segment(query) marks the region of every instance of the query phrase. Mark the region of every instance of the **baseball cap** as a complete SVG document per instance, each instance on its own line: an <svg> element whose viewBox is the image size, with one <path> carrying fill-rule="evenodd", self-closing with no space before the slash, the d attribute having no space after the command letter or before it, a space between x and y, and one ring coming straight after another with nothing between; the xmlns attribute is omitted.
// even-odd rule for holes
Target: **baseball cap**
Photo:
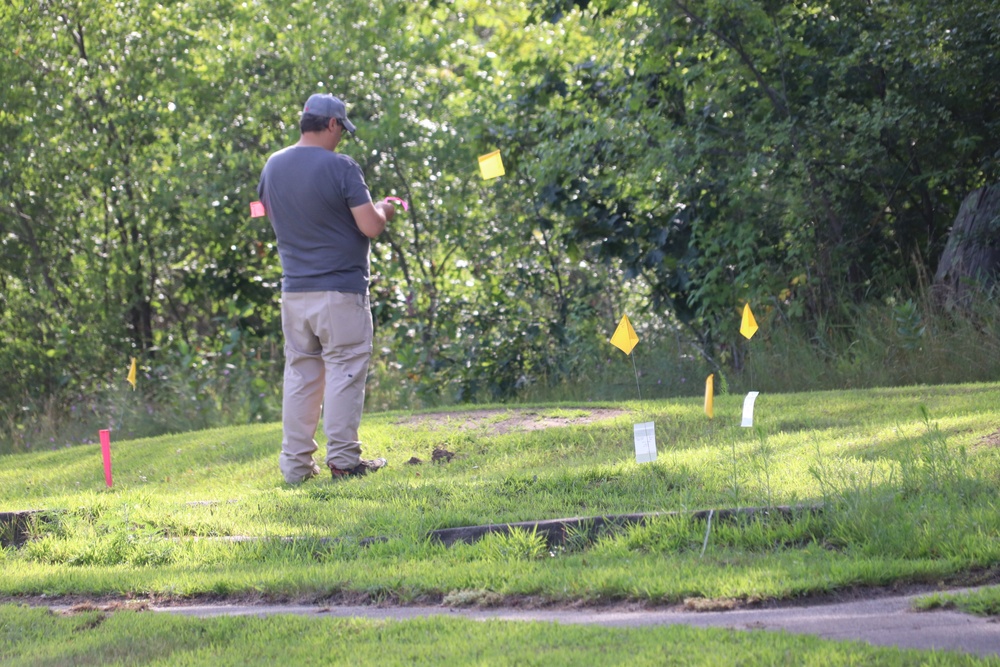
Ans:
<svg viewBox="0 0 1000 667"><path fill-rule="evenodd" d="M341 121L346 130L353 134L356 130L356 126L347 119L346 108L345 103L338 98L329 93L323 94L316 93L310 96L304 106L303 113L308 113L316 116L334 118Z"/></svg>

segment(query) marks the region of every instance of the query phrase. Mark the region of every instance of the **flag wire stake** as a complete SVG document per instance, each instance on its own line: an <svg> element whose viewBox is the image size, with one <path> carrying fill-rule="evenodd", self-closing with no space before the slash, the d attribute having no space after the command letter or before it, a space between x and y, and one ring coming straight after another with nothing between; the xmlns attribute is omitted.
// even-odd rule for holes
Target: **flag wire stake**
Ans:
<svg viewBox="0 0 1000 667"><path fill-rule="evenodd" d="M711 522L714 509L710 509L709 515L708 516L706 532L701 553L699 558L703 557L706 549L711 527Z"/></svg>
<svg viewBox="0 0 1000 667"><path fill-rule="evenodd" d="M123 398L121 396L120 404L121 408L116 430L117 432L121 432L124 419L124 414L126 409L127 395L126 393ZM121 393L125 393L123 389Z"/></svg>
<svg viewBox="0 0 1000 667"><path fill-rule="evenodd" d="M123 388L120 393L125 395L123 396L120 402L121 408L118 422L117 431L121 432L123 425L128 393ZM133 372L135 368L135 357L132 357L130 368L126 381L127 383L132 384L132 389L135 393L135 378Z"/></svg>
<svg viewBox="0 0 1000 667"><path fill-rule="evenodd" d="M639 384L639 380L635 361L634 348L630 355L632 358L637 387L637 391L639 396L639 400L641 401L641 390Z"/></svg>

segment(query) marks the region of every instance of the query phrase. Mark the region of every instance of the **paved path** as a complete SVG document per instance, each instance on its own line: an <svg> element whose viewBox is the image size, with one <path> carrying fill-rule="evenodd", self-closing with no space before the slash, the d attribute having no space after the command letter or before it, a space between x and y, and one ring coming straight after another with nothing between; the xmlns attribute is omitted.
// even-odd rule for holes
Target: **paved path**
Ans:
<svg viewBox="0 0 1000 667"><path fill-rule="evenodd" d="M531 610L509 609L458 609L440 606L375 607L369 606L195 605L152 607L155 612L195 616L299 614L334 617L360 617L376 619L403 619L441 615L479 620L492 619L519 621L535 621L629 627L680 624L698 627L721 627L746 630L782 630L837 640L860 640L875 645L958 651L984 656L1000 656L1000 619L978 617L953 611L916 612L911 610L911 602L918 594L837 603L772 609L755 609L715 612L693 612L662 610L615 610L587 609Z"/></svg>

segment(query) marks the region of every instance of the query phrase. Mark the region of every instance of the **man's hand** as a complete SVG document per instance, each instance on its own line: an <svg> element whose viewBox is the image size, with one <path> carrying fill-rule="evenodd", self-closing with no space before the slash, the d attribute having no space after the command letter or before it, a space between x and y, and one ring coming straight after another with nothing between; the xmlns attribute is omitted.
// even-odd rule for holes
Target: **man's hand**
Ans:
<svg viewBox="0 0 1000 667"><path fill-rule="evenodd" d="M392 220L395 214L396 210L394 204L390 202L386 201L381 201L374 205L381 210L387 222Z"/></svg>
<svg viewBox="0 0 1000 667"><path fill-rule="evenodd" d="M369 202L361 206L351 208L351 212L358 228L364 235L370 238L375 238L384 231L387 222L395 216L395 207L389 202L381 201L376 203Z"/></svg>

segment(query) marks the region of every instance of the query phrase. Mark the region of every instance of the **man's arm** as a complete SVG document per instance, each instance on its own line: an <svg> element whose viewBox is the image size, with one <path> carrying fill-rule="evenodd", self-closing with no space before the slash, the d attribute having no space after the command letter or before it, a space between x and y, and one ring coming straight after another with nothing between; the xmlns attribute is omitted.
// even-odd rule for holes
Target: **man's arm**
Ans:
<svg viewBox="0 0 1000 667"><path fill-rule="evenodd" d="M389 202L381 201L376 203L368 202L363 205L350 209L358 229L366 236L370 238L375 238L384 231L387 222L395 216L395 207Z"/></svg>

